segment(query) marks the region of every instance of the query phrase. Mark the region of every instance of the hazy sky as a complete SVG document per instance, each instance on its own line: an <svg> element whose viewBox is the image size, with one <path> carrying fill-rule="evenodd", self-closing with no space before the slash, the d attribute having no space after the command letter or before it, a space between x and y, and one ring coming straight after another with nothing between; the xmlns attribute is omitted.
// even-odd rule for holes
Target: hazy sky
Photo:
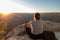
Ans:
<svg viewBox="0 0 60 40"><path fill-rule="evenodd" d="M0 12L60 12L60 0L0 0Z"/></svg>
<svg viewBox="0 0 60 40"><path fill-rule="evenodd" d="M15 12L34 12L34 9L27 6L21 3L15 2L15 0L14 1L12 0L0 0L0 12L6 13Z"/></svg>
<svg viewBox="0 0 60 40"><path fill-rule="evenodd" d="M16 2L19 2L20 4L20 2L24 4L22 5L26 5L26 6L34 8L34 10L38 10L43 12L44 11L49 12L47 11L52 12L60 12L60 0L16 0Z"/></svg>

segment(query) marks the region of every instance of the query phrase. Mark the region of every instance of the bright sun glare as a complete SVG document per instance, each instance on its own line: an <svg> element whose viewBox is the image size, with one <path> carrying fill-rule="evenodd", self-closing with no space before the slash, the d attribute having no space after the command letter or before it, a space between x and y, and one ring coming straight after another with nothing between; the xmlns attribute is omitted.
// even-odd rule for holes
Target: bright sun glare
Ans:
<svg viewBox="0 0 60 40"><path fill-rule="evenodd" d="M10 13L3 13L4 15L8 15Z"/></svg>
<svg viewBox="0 0 60 40"><path fill-rule="evenodd" d="M11 13L0 13L5 16L6 16L10 14Z"/></svg>
<svg viewBox="0 0 60 40"><path fill-rule="evenodd" d="M15 2L11 0L0 0L0 12L4 12L5 15L6 13L6 15L11 12L34 12L34 9L27 7L25 7L27 6L20 3Z"/></svg>

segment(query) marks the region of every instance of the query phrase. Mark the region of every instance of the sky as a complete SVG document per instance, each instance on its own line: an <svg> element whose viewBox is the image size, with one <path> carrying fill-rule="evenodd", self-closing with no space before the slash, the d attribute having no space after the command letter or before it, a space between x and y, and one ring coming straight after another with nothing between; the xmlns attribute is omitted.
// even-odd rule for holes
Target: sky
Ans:
<svg viewBox="0 0 60 40"><path fill-rule="evenodd" d="M34 10L38 10L42 12L60 12L60 0L16 0L16 1L20 3L20 1L22 1L24 5L26 5L30 7L34 8Z"/></svg>
<svg viewBox="0 0 60 40"><path fill-rule="evenodd" d="M33 8L29 8L28 6L23 5L20 3L18 3L12 0L0 0L0 13L6 13L19 12L34 12L34 9Z"/></svg>
<svg viewBox="0 0 60 40"><path fill-rule="evenodd" d="M60 0L0 0L0 12L5 12L3 13L8 12L30 12L28 13L33 12L60 12Z"/></svg>

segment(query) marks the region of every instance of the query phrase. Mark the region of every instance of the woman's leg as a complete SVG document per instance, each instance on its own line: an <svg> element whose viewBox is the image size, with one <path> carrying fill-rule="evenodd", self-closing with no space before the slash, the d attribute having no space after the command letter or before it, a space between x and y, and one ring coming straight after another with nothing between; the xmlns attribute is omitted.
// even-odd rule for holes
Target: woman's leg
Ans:
<svg viewBox="0 0 60 40"><path fill-rule="evenodd" d="M44 31L43 34L43 40L57 40L57 39L54 32L48 31Z"/></svg>
<svg viewBox="0 0 60 40"><path fill-rule="evenodd" d="M34 40L39 39L43 38L42 37L42 34L35 35L32 33L31 32L31 28L27 27L26 30L27 33L31 39L36 39Z"/></svg>

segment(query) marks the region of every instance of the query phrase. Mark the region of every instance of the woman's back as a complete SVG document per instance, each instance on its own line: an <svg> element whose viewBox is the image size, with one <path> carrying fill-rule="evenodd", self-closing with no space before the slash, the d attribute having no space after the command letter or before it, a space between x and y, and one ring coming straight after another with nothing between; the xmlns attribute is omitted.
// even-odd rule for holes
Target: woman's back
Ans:
<svg viewBox="0 0 60 40"><path fill-rule="evenodd" d="M32 21L31 23L33 30L33 34L38 34L43 32L43 21L41 20L35 20L37 21Z"/></svg>

